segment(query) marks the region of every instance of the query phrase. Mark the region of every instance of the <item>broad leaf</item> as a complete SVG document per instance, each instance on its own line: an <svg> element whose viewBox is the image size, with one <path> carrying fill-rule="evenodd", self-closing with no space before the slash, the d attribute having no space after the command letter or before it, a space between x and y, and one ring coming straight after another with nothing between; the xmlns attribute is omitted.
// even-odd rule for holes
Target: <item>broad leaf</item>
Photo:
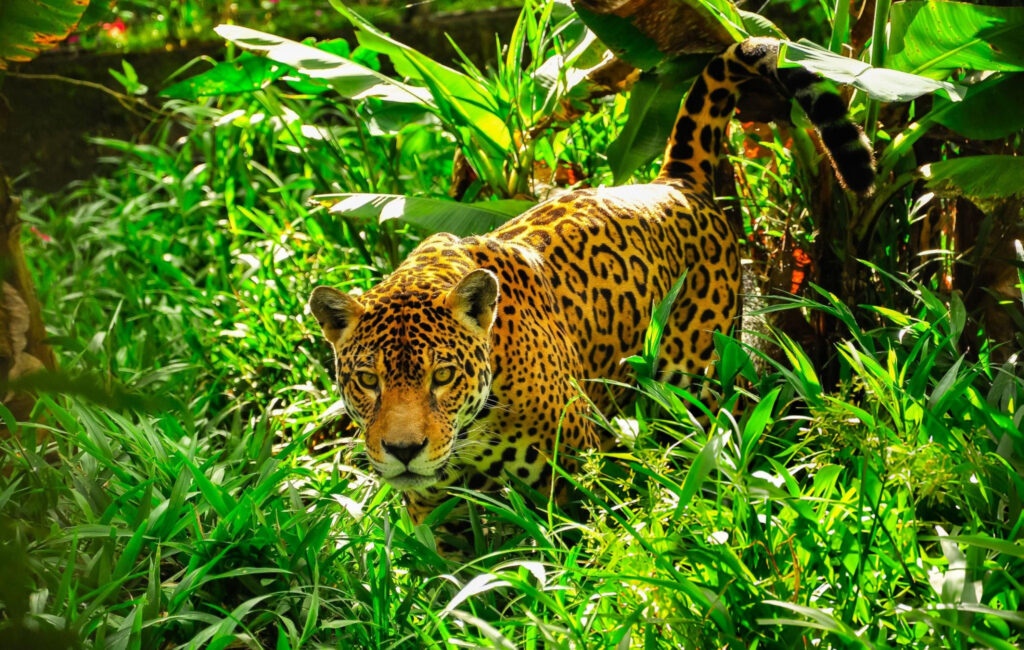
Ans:
<svg viewBox="0 0 1024 650"><path fill-rule="evenodd" d="M211 69L170 86L161 92L161 96L194 100L198 98L256 91L285 76L290 68L276 64L266 57L245 52L234 60L218 63ZM307 94L320 94L328 91L331 87L326 81L310 79L306 76L292 74L284 79L297 92ZM315 48L347 59L353 59L347 42L343 39L316 42ZM383 106L410 106L404 103L391 103Z"/></svg>
<svg viewBox="0 0 1024 650"><path fill-rule="evenodd" d="M445 85L448 90L459 97L485 102L491 98L474 80L462 73L439 63L415 49L395 40L354 12L341 2L331 1L332 6L348 20L357 31L357 38L362 46L373 51L390 57L397 73L407 78L423 81L432 78Z"/></svg>
<svg viewBox="0 0 1024 650"><path fill-rule="evenodd" d="M613 14L600 14L591 12L579 4L576 8L578 14L588 26L617 57L637 68L647 70L656 66L664 57L653 40L648 38L628 20Z"/></svg>
<svg viewBox="0 0 1024 650"><path fill-rule="evenodd" d="M781 390L777 387L762 398L753 410L743 428L741 439L741 450L740 461L745 464L750 461L754 448L766 429L771 417L775 403Z"/></svg>
<svg viewBox="0 0 1024 650"><path fill-rule="evenodd" d="M174 84L160 92L160 96L192 100L202 97L251 92L262 89L285 73L286 68L275 64L267 58L245 53L236 60L219 63L209 70Z"/></svg>
<svg viewBox="0 0 1024 650"><path fill-rule="evenodd" d="M942 535L938 536L920 535L917 540L924 541L939 541L950 543L964 544L995 551L999 553L1013 557L1024 558L1024 545L1020 542L1008 541L985 534L975 534L973 535Z"/></svg>
<svg viewBox="0 0 1024 650"><path fill-rule="evenodd" d="M974 198L998 198L1016 196L1024 196L1024 157L1001 155L985 155L960 158L938 162L923 166L921 170L928 182L928 187L939 189L954 187L963 195Z"/></svg>
<svg viewBox="0 0 1024 650"><path fill-rule="evenodd" d="M512 136L503 116L505 112L491 93L478 82L466 75L441 64L411 47L396 41L363 19L338 0L330 0L333 7L348 19L357 30L357 37L362 47L389 56L398 74L421 82L428 88L441 117L450 123L470 128L497 151L505 152L513 146Z"/></svg>
<svg viewBox="0 0 1024 650"><path fill-rule="evenodd" d="M665 330L668 323L672 308L684 284L689 271L685 269L666 294L657 304L652 315L650 324L645 335L643 346L643 358L647 365L647 370L641 377L657 380L656 367L662 339Z"/></svg>
<svg viewBox="0 0 1024 650"><path fill-rule="evenodd" d="M622 184L640 167L663 153L681 103L680 89L704 66L703 58L691 57L683 61L689 61L690 65L669 68L662 66L656 75L643 77L633 86L629 100L627 121L619 135L609 146L607 153L615 184Z"/></svg>
<svg viewBox="0 0 1024 650"><path fill-rule="evenodd" d="M731 432L726 429L719 429L710 435L706 443L694 459L687 471L680 492L673 519L678 520L684 510L689 504L712 470L718 467L722 453L729 439Z"/></svg>
<svg viewBox="0 0 1024 650"><path fill-rule="evenodd" d="M932 109L935 121L966 137L974 139L1001 139L1024 128L1024 77L1024 73L1015 73L1008 75L990 79L980 84L969 87L965 99L961 102L953 103L942 97L936 97Z"/></svg>
<svg viewBox="0 0 1024 650"><path fill-rule="evenodd" d="M7 69L7 61L20 62L29 61L41 52L55 46L66 38L77 26L85 10L89 4L89 0L1 0L0 5L0 70Z"/></svg>
<svg viewBox="0 0 1024 650"><path fill-rule="evenodd" d="M941 92L954 101L962 100L963 90L958 85L885 68L876 68L864 62L839 55L801 38L799 42L785 42L782 57L786 63L798 64L835 82L856 87L874 99L887 102L908 101L932 92Z"/></svg>
<svg viewBox="0 0 1024 650"><path fill-rule="evenodd" d="M757 13L740 9L738 12L743 22L743 26L750 36L755 37L770 37L780 39L787 39L785 33L773 22L769 19Z"/></svg>
<svg viewBox="0 0 1024 650"><path fill-rule="evenodd" d="M727 0L656 0L646 3L637 3L606 13L593 10L587 5L598 4L579 0L574 3L578 15L619 58L642 70L651 69L667 57L674 57L685 54L720 52L729 45L746 37L743 19L733 4ZM654 14L659 20L648 20Z"/></svg>
<svg viewBox="0 0 1024 650"><path fill-rule="evenodd" d="M488 232L533 206L534 202L517 200L492 201L467 204L438 199L367 193L345 193L315 196L312 200L317 204L329 207L329 212L358 218L371 219L381 222L393 219L401 219L431 232L446 232L459 236L466 236Z"/></svg>
<svg viewBox="0 0 1024 650"><path fill-rule="evenodd" d="M885 65L898 69L943 79L955 68L1012 71L1024 69L1024 7L995 7L969 3L923 0L892 4L889 45Z"/></svg>
<svg viewBox="0 0 1024 650"><path fill-rule="evenodd" d="M433 100L425 90L404 84L338 55L271 34L235 25L220 25L213 30L220 36L246 49L265 53L268 59L291 67L311 78L324 80L342 96L353 99L376 97L387 101L433 105Z"/></svg>

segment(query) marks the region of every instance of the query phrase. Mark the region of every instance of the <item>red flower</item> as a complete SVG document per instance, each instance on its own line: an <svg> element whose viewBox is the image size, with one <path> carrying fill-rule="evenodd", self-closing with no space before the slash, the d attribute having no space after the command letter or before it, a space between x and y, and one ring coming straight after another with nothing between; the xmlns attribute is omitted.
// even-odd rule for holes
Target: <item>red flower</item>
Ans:
<svg viewBox="0 0 1024 650"><path fill-rule="evenodd" d="M127 26L119 16L114 22L102 23L101 27L110 37L115 38L122 36L127 30Z"/></svg>

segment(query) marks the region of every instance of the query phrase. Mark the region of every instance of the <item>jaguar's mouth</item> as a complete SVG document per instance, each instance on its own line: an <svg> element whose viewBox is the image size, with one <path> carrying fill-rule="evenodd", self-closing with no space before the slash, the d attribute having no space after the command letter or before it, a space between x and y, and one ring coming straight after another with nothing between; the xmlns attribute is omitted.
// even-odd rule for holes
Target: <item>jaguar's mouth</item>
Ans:
<svg viewBox="0 0 1024 650"><path fill-rule="evenodd" d="M393 487L400 490L419 489L426 487L445 480L450 477L450 459L443 462L439 467L429 474L414 472L410 470L405 471L390 477L380 477L386 482Z"/></svg>
<svg viewBox="0 0 1024 650"><path fill-rule="evenodd" d="M438 479L437 474L433 473L429 475L421 474L410 471L406 471L394 476L383 478L387 483L393 487L400 490L406 490L426 487L435 483Z"/></svg>

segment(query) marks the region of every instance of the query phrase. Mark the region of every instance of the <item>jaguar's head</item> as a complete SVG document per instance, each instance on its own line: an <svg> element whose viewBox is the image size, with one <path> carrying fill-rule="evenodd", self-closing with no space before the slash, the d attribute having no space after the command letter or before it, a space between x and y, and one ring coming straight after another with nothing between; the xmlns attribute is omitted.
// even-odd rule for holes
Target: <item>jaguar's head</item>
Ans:
<svg viewBox="0 0 1024 650"><path fill-rule="evenodd" d="M476 269L463 276L456 284L439 290L424 282L404 282L394 277L357 297L322 285L313 291L308 305L335 351L338 384L348 413L364 432L367 453L375 470L391 485L404 490L425 488L439 480L452 460L453 449L486 402L491 387L490 344L499 290L497 276L487 269Z"/></svg>

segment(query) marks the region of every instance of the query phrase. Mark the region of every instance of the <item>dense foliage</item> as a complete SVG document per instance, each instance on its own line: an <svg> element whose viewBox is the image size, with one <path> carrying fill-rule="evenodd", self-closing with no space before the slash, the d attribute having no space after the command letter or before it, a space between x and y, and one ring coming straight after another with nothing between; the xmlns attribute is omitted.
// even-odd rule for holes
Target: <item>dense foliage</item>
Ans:
<svg viewBox="0 0 1024 650"><path fill-rule="evenodd" d="M70 51L142 51L151 49L183 47L191 43L217 40L211 30L216 25L227 22L263 28L282 33L297 35L333 33L339 23L337 15L324 3L307 0L244 0L229 2L222 0L167 0L158 3L147 0L114 0L105 2L73 3L83 8L88 3L88 9L77 27L61 47ZM385 23L409 22L428 16L433 12L455 12L479 9L479 5L471 0L432 0L428 3L410 3L387 0L358 0L350 4L368 18ZM490 0L488 7L515 7L520 5L512 0Z"/></svg>
<svg viewBox="0 0 1024 650"><path fill-rule="evenodd" d="M150 145L107 140L111 154L103 173L52 196L24 195L24 238L62 371L31 380L40 397L32 421L17 422L0 406L7 434L0 443L0 647L144 648L469 647L1018 647L1024 639L1023 387L1020 337L992 340L970 291L952 292L953 267L970 261L939 226L946 252L923 251L922 214L967 214L966 195L992 235L1005 220L1020 222L1019 183L976 172L1019 161L1020 115L1008 110L1024 59L1003 40L1003 59L968 44L937 59L904 6L877 2L874 35L895 31L922 47L900 49L906 63L870 47L861 58L920 75L893 83L863 74L853 113L870 125L884 177L873 199L857 203L830 186L809 136L800 128L765 129L756 148L734 128L739 206L756 269L795 294L763 301L765 315L827 325L827 339L806 339L770 323L749 337L720 335L716 390L724 405L704 427L689 414L701 408L690 392L662 385L650 376L660 319L655 317L644 352L631 360L638 402L602 424L628 441L628 452L589 454L566 512L529 493L461 494L472 505L476 558L441 558L429 527L412 527L396 493L377 483L334 405L327 348L303 310L308 290L318 284L363 289L382 277L429 231L480 231L563 185L647 179L679 99L659 99L695 67L654 61L629 94L598 89L588 81L604 50L565 3L529 3L500 63L454 70L387 38L340 5L360 30L360 47L338 40L311 46L237 27L219 28L223 36L266 55L242 54L169 85ZM836 258L845 274L807 285L785 264L797 249ZM832 52L856 46L847 3L821 9L833 23ZM894 86L916 99L903 116L889 115L880 98ZM1024 277L1018 271L1012 296L1001 308L1019 319ZM981 128L995 144L983 164L970 157ZM948 138L925 150L913 145L941 126ZM822 74L839 75L835 58L818 54ZM938 195L930 192L917 169L926 161ZM747 15L733 29L768 29ZM820 286L846 278L867 290ZM670 448L654 443L659 432L679 439ZM1012 27L1021 17L1008 9L1001 24Z"/></svg>

